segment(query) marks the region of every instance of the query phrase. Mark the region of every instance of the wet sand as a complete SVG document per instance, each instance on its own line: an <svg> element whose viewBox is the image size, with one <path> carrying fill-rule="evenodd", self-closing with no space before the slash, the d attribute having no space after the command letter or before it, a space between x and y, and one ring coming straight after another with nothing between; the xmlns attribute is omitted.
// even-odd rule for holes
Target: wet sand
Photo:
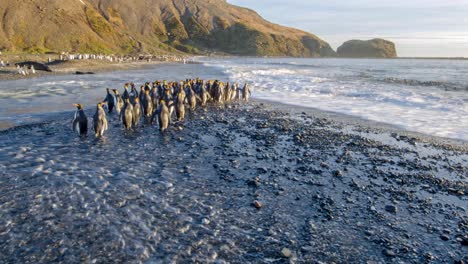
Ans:
<svg viewBox="0 0 468 264"><path fill-rule="evenodd" d="M467 261L468 225L467 202L468 148L466 143L408 134L397 129L349 119L345 116L257 101L247 104L199 109L182 124L178 124L162 135L155 127L145 126L129 133L124 133L115 116L110 117L110 129L103 139L75 137L69 126L74 112L59 114L53 121L14 128L0 132L0 258L7 263L82 262L101 263L118 262L135 263L142 262L290 263L317 263L442 262ZM87 110L90 118L95 110Z"/></svg>

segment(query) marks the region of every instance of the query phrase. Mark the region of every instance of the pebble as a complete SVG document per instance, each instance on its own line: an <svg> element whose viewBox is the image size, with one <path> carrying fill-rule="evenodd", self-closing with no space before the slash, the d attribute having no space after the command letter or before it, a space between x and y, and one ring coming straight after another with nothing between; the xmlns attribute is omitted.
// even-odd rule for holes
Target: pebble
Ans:
<svg viewBox="0 0 468 264"><path fill-rule="evenodd" d="M386 211L392 213L396 213L397 211L397 207L394 205L386 205L385 208Z"/></svg>
<svg viewBox="0 0 468 264"><path fill-rule="evenodd" d="M386 256L391 257L395 257L396 255L396 254L393 250L387 249L385 249L381 252Z"/></svg>
<svg viewBox="0 0 468 264"><path fill-rule="evenodd" d="M286 248L283 248L281 251L281 253L284 257L289 258L292 256L292 251L291 253L290 249Z"/></svg>
<svg viewBox="0 0 468 264"><path fill-rule="evenodd" d="M337 170L333 172L333 175L336 177L342 177L343 175L343 174L341 170Z"/></svg>
<svg viewBox="0 0 468 264"><path fill-rule="evenodd" d="M206 218L203 218L202 220L202 224L206 225L210 224L210 220Z"/></svg>
<svg viewBox="0 0 468 264"><path fill-rule="evenodd" d="M262 203L258 202L260 201L255 200L253 203L254 206L258 209L262 208L263 207Z"/></svg>
<svg viewBox="0 0 468 264"><path fill-rule="evenodd" d="M450 239L449 236L448 236L444 234L443 234L439 236L441 237L440 238L444 241L448 241Z"/></svg>
<svg viewBox="0 0 468 264"><path fill-rule="evenodd" d="M36 161L34 162L40 163L44 163L47 161L43 158L38 158L34 160Z"/></svg>

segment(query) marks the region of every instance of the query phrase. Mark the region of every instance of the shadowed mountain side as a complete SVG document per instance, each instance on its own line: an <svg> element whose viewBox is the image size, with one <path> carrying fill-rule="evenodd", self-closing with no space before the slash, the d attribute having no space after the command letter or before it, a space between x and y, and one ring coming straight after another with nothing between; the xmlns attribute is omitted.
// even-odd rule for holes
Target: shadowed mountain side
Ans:
<svg viewBox="0 0 468 264"><path fill-rule="evenodd" d="M251 10L231 5L223 0L139 0L133 1L117 0L3 0L0 9L0 50L35 53L56 52L109 53L131 53L140 52L161 53L174 52L199 53L215 52L239 55L274 56L299 56L312 57L335 56L335 53L327 43L310 33L270 23Z"/></svg>

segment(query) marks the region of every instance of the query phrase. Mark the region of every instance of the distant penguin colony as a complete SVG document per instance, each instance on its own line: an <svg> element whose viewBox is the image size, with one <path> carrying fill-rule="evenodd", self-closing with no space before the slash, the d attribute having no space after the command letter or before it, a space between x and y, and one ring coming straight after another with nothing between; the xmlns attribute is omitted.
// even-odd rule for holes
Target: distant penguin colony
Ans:
<svg viewBox="0 0 468 264"><path fill-rule="evenodd" d="M125 130L129 130L136 129L141 123L158 126L161 132L165 132L174 121L179 122L185 122L186 106L191 114L196 110L197 106L206 107L209 102L220 104L237 101L241 101L248 102L251 94L247 82L242 88L236 83L231 84L222 82L215 80L206 81L198 79L188 80L178 82L156 81L151 84L148 82L141 86L140 92L137 90L134 83L126 83L124 86L124 91L121 95L117 89L106 89L107 92L104 101L97 103L96 111L93 117L93 128L96 137L102 137L104 133L109 127L104 106L107 106L107 114L112 115L115 111L118 119ZM76 112L73 121L73 129L79 136L86 136L88 128L88 120L81 104L75 104ZM141 118L144 122L139 122Z"/></svg>

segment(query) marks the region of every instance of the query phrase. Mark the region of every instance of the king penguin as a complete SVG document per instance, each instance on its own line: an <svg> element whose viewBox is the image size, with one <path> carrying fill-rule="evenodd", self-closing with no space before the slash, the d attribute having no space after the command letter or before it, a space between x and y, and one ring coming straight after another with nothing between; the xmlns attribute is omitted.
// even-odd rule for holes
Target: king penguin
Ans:
<svg viewBox="0 0 468 264"><path fill-rule="evenodd" d="M122 98L117 89L113 89L114 95L115 93L114 100L115 98L114 103L116 108L117 114L121 115L120 114L120 113L124 105L124 102Z"/></svg>
<svg viewBox="0 0 468 264"><path fill-rule="evenodd" d="M138 96L135 99L134 97L133 112L133 126L136 127L138 126L140 117L141 115L141 107Z"/></svg>
<svg viewBox="0 0 468 264"><path fill-rule="evenodd" d="M167 106L166 107L166 103L164 100L160 100L158 112L157 110L158 118L158 120L160 131L163 132L168 128L170 116L169 115L169 110Z"/></svg>
<svg viewBox="0 0 468 264"><path fill-rule="evenodd" d="M250 91L247 83L245 83L244 88L242 90L242 97L245 102L248 102L249 100L249 96L250 98L251 93Z"/></svg>
<svg viewBox="0 0 468 264"><path fill-rule="evenodd" d="M115 106L115 100L114 96L110 93L110 89L108 88L106 88L107 92L107 94L104 100L107 104L108 109L108 113L112 113L113 110Z"/></svg>
<svg viewBox="0 0 468 264"><path fill-rule="evenodd" d="M120 118L121 119L125 129L129 130L132 128L133 116L133 107L128 98L125 101L124 107L123 107L121 111Z"/></svg>
<svg viewBox="0 0 468 264"><path fill-rule="evenodd" d="M101 137L108 128L108 124L105 112L102 106L105 102L101 102L97 104L97 106L96 111L93 118L93 122L95 135L97 137Z"/></svg>
<svg viewBox="0 0 468 264"><path fill-rule="evenodd" d="M77 109L73 120L73 124L72 128L77 134L81 136L85 136L87 135L88 125L88 121L81 104L74 104L74 105Z"/></svg>

